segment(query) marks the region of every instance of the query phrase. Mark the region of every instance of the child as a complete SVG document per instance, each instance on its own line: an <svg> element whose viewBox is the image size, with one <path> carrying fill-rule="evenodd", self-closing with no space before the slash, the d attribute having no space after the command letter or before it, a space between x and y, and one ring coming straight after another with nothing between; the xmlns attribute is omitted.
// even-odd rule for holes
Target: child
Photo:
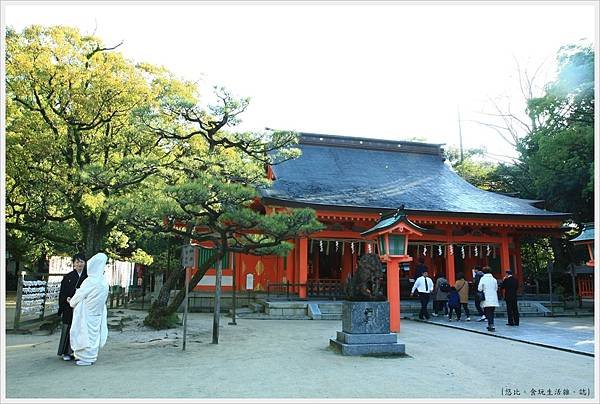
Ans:
<svg viewBox="0 0 600 404"><path fill-rule="evenodd" d="M459 294L454 286L450 288L448 296L448 304L449 310L448 321L452 321L452 314L453 310L456 313L457 321L460 321L461 314L460 303L460 298Z"/></svg>

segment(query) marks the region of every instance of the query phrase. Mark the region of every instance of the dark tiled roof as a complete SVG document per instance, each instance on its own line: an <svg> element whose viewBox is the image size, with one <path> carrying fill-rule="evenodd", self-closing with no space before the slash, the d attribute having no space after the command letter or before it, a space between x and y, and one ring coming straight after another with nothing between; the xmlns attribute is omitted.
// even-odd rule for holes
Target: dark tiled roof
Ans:
<svg viewBox="0 0 600 404"><path fill-rule="evenodd" d="M394 141L303 133L300 140L301 157L272 167L275 177L272 187L261 191L266 202L352 209L395 209L404 204L406 211L421 211L444 214L448 213L509 215L559 218L568 214L547 211L532 206L533 201L510 197L478 189L461 178L443 162L440 144Z"/></svg>

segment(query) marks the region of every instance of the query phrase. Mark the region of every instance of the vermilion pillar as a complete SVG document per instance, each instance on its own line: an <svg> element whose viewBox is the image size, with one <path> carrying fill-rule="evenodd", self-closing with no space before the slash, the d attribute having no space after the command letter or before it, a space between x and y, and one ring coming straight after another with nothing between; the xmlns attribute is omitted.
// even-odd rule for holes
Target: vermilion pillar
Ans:
<svg viewBox="0 0 600 404"><path fill-rule="evenodd" d="M521 250L521 243L519 238L515 237L513 240L515 245L514 249L514 253L516 258L515 274L521 285L523 285L524 279L524 277L522 265Z"/></svg>
<svg viewBox="0 0 600 404"><path fill-rule="evenodd" d="M509 243L509 239L507 235L506 234L502 236L501 247L501 272L502 276L506 276L506 271L510 269L510 262Z"/></svg>
<svg viewBox="0 0 600 404"><path fill-rule="evenodd" d="M305 237L299 239L299 278L298 280L300 284L305 286L300 286L299 291L299 298L307 298L307 292L306 288L308 269L308 239Z"/></svg>
<svg viewBox="0 0 600 404"><path fill-rule="evenodd" d="M455 266L454 255L449 254L449 250L447 246L446 255L446 273L447 279L450 285L454 285L456 280L455 271ZM452 228L450 227L447 232L447 238L448 245L452 245Z"/></svg>
<svg viewBox="0 0 600 404"><path fill-rule="evenodd" d="M390 310L390 332L396 333L400 331L400 299L399 276L399 266L400 260L392 258L387 263L387 294Z"/></svg>

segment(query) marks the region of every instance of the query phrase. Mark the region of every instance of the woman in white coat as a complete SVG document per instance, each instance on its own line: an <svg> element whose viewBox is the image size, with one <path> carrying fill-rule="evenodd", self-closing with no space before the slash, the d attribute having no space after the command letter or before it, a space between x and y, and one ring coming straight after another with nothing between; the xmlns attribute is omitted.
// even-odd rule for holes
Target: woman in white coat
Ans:
<svg viewBox="0 0 600 404"><path fill-rule="evenodd" d="M88 276L82 283L80 287L69 301L70 306L74 308L70 336L71 346L73 350L77 365L84 366L93 364L97 359L99 349L105 344L108 335L106 302L109 290L109 286L104 277L104 269L107 262L107 256L99 252L87 261L87 272Z"/></svg>
<svg viewBox="0 0 600 404"><path fill-rule="evenodd" d="M481 268L484 273L479 282L478 291L484 292L485 298L481 303L483 310L488 322L487 331L495 331L494 324L494 316L495 308L499 307L498 294L497 295L498 287L498 282L492 275L490 272L491 268L488 266Z"/></svg>

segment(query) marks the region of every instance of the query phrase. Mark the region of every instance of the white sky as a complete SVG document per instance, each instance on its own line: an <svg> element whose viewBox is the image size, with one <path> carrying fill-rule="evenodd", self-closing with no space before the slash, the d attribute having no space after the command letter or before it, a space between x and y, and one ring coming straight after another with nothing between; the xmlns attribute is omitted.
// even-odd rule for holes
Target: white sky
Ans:
<svg viewBox="0 0 600 404"><path fill-rule="evenodd" d="M382 2L377 4L332 2L324 4L263 2L246 5L239 3L119 4L33 4L5 2L4 24L19 29L31 24L76 26L86 33L94 33L110 45L125 41L120 49L128 58L165 66L185 79L198 80L208 92L213 84L223 85L239 96L249 96L252 100L239 129L261 131L266 127L321 133L402 140L417 137L429 142L458 146L457 107L461 112L464 147L486 146L490 153L503 155L512 154L511 148L493 131L472 121L491 121L480 113L493 110L489 101L508 94L513 111L522 112L523 98L518 91L517 60L523 70L532 72L543 62L546 70L538 78L540 86L553 78L555 55L559 47L586 38L589 44L596 39L595 15L598 11L596 2L547 3L435 4Z"/></svg>

